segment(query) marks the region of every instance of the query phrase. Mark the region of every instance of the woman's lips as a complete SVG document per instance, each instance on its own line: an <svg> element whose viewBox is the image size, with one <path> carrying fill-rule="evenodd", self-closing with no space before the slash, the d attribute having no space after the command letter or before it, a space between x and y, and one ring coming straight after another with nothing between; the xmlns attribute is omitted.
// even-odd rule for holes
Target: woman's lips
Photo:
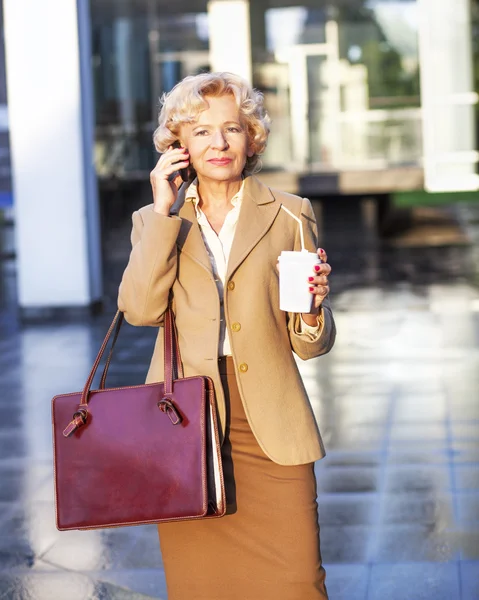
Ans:
<svg viewBox="0 0 479 600"><path fill-rule="evenodd" d="M208 162L214 165L219 166L225 166L231 163L232 161L232 159L228 158L222 158L220 159L212 159L208 160Z"/></svg>

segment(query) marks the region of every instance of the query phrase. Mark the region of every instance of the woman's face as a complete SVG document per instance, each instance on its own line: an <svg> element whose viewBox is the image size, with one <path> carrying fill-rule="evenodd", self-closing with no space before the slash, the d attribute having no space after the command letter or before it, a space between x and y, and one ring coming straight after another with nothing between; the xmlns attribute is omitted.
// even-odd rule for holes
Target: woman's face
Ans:
<svg viewBox="0 0 479 600"><path fill-rule="evenodd" d="M229 181L235 181L241 179L247 156L253 156L246 129L242 122L234 96L225 95L220 97L204 96L209 108L199 113L197 120L190 124L183 124L181 130L181 141L188 150L190 155L190 161L200 180Z"/></svg>

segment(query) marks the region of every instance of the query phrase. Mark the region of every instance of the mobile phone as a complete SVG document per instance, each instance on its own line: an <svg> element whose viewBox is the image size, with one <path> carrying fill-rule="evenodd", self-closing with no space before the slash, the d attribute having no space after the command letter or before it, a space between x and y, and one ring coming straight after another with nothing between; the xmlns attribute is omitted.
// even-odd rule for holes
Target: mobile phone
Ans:
<svg viewBox="0 0 479 600"><path fill-rule="evenodd" d="M179 169L179 173L181 177L183 182L188 182L188 168L186 167L187 168ZM181 144L179 140L177 140L172 144L173 148L182 148Z"/></svg>

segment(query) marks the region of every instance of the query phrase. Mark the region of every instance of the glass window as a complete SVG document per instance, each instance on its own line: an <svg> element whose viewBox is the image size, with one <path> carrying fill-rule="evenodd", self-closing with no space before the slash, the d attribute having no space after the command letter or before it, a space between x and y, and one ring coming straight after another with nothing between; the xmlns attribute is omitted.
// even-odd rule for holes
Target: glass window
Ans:
<svg viewBox="0 0 479 600"><path fill-rule="evenodd" d="M185 76L209 69L209 35L205 1L182 2L183 13L161 0L140 3L135 0L108 3L103 0L91 0L92 28L92 63L94 78L96 110L96 136L95 159L99 176L107 178L114 176L129 179L144 178L154 165L158 157L152 143L152 135L156 126L159 98Z"/></svg>
<svg viewBox="0 0 479 600"><path fill-rule="evenodd" d="M315 171L354 168L374 168L419 163L422 153L418 50L417 37L417 8L415 0L405 1L374 0L365 4L346 2L338 9L314 8L303 6L273 6L263 11L265 47L253 39L254 84L265 92L266 102L274 123L271 140L263 163L270 168L290 168Z"/></svg>
<svg viewBox="0 0 479 600"><path fill-rule="evenodd" d="M380 168L391 166L420 164L422 153L422 129L419 84L417 0L371 0L363 2L344 0L338 9L327 8L323 2L305 4L256 0L250 2L251 44L253 68L253 84L264 92L266 104L273 120L271 137L263 162L266 168L321 171ZM185 76L209 70L210 35L206 0L184 0L176 5L167 4L164 0L109 2L105 0L91 0L92 18L93 61L97 114L97 137L96 158L99 175L143 176L157 159L150 139L156 123L159 98Z"/></svg>

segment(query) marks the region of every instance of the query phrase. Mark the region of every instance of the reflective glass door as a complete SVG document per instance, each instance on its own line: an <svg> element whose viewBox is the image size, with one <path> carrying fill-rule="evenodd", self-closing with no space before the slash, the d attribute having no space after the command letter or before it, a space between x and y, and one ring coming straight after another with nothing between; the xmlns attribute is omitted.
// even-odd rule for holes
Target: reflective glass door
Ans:
<svg viewBox="0 0 479 600"><path fill-rule="evenodd" d="M254 83L267 91L267 104L273 119L273 130L280 125L283 138L291 143L287 149L276 144L266 152L265 163L270 167L291 166L296 169L317 171L328 170L385 168L397 166L420 166L422 158L422 124L419 83L417 4L414 0L391 3L385 0L377 0L366 5L344 4L337 8L302 6L279 6L264 10L266 48L253 45Z"/></svg>
<svg viewBox="0 0 479 600"><path fill-rule="evenodd" d="M206 9L208 2L184 1L178 6L159 0L125 0L121 2L110 2L103 0L91 0L93 55L92 59L95 87L96 113L96 137L95 158L98 176L108 179L144 180L158 158L152 142L152 135L156 126L160 97L185 76L209 69L209 33Z"/></svg>

